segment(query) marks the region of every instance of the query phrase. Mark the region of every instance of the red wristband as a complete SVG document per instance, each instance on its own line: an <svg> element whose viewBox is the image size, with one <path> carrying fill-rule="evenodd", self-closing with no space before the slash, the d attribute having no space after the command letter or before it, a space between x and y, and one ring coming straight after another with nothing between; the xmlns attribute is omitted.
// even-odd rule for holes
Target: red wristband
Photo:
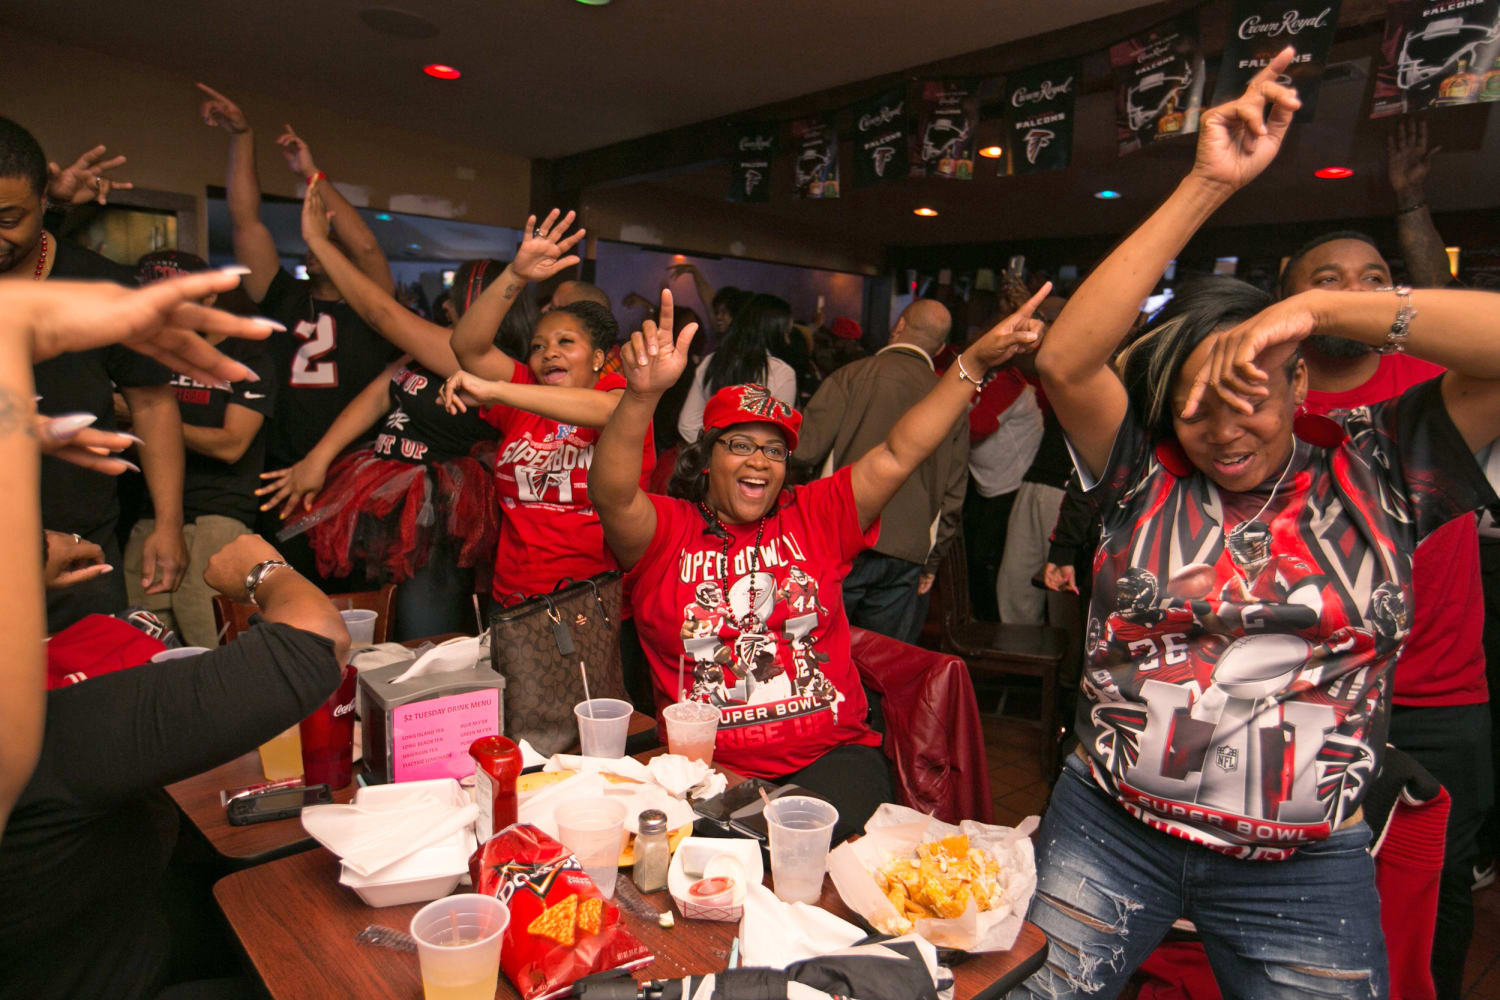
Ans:
<svg viewBox="0 0 1500 1000"><path fill-rule="evenodd" d="M307 183L310 187L316 180L326 180L326 174L320 170L315 172L305 179Z"/></svg>

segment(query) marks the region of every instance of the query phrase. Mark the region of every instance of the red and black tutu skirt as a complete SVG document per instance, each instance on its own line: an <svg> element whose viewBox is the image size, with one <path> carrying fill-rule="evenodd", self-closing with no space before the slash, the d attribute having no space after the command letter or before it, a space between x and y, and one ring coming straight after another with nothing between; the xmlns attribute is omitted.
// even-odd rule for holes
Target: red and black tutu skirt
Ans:
<svg viewBox="0 0 1500 1000"><path fill-rule="evenodd" d="M318 572L326 577L347 577L357 570L369 579L397 583L410 579L437 547L447 549L460 567L476 569L476 588L488 593L497 539L499 511L492 478L497 446L491 441L476 446L466 457L428 463L412 463L379 457L369 448L347 454L334 463L312 509L287 524L277 535L281 540L306 532L317 559Z"/></svg>

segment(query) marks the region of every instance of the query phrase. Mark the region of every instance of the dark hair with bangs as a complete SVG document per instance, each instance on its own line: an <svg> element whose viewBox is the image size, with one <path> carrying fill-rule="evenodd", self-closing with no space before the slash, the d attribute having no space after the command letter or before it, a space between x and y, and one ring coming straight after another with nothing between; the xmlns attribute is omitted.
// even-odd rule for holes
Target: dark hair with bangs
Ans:
<svg viewBox="0 0 1500 1000"><path fill-rule="evenodd" d="M1183 282L1173 299L1158 313L1155 322L1121 354L1117 362L1132 408L1155 438L1174 436L1171 396L1185 361L1195 348L1212 334L1252 317L1275 302L1269 294L1237 279L1223 276L1206 276ZM1298 355L1294 354L1290 364L1294 366Z"/></svg>
<svg viewBox="0 0 1500 1000"><path fill-rule="evenodd" d="M685 445L680 450L666 491L669 496L698 503L706 500L708 488L708 476L704 474L709 467L712 450L715 444L726 432L728 428L713 428L705 431L694 443Z"/></svg>

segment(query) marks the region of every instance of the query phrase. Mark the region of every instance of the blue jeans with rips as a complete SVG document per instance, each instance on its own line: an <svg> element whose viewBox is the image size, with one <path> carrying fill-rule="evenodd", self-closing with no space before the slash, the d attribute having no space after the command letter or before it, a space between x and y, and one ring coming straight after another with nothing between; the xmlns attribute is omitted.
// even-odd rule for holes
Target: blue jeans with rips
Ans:
<svg viewBox="0 0 1500 1000"><path fill-rule="evenodd" d="M1368 828L1362 821L1281 861L1243 861L1154 829L1127 813L1094 783L1083 761L1070 754L1053 793L1038 836L1038 887L1027 918L1045 930L1050 943L1046 965L1010 994L1012 998L1114 998L1179 917L1195 923L1224 998L1386 998L1388 971Z"/></svg>

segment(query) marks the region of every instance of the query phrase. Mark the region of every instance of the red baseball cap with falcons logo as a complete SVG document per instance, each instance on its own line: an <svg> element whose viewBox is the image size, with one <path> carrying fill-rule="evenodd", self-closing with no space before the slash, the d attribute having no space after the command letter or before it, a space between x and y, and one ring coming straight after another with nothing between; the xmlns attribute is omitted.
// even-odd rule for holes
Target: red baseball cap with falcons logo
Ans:
<svg viewBox="0 0 1500 1000"><path fill-rule="evenodd" d="M800 412L776 398L766 386L757 384L743 384L722 388L709 400L704 410L703 422L704 430L721 429L744 423L769 423L783 429L788 449L795 450L803 417Z"/></svg>

